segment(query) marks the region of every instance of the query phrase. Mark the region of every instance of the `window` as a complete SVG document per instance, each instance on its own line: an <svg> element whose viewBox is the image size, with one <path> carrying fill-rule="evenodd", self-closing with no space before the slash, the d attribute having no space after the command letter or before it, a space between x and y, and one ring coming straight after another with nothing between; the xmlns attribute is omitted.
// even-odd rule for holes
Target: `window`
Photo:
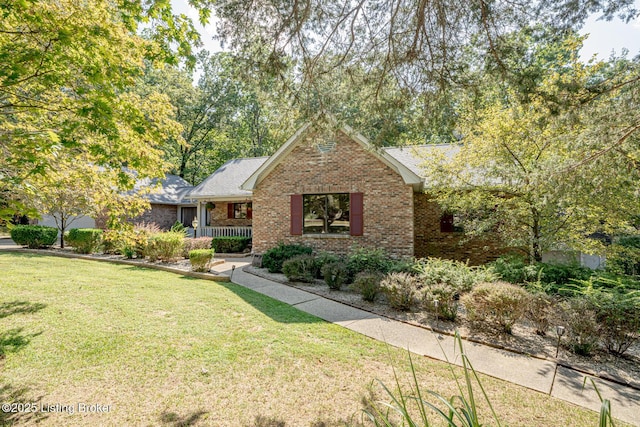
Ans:
<svg viewBox="0 0 640 427"><path fill-rule="evenodd" d="M340 193L336 194L327 194L303 195L303 234L350 234L350 194L346 193Z"/></svg>
<svg viewBox="0 0 640 427"><path fill-rule="evenodd" d="M182 223L184 227L191 227L194 219L197 215L197 208L195 207L182 207Z"/></svg>
<svg viewBox="0 0 640 427"><path fill-rule="evenodd" d="M449 213L444 213L440 218L440 231L444 233L455 232L462 232L463 228L459 225L455 225L460 223L460 219L456 215Z"/></svg>
<svg viewBox="0 0 640 427"><path fill-rule="evenodd" d="M228 204L228 219L252 219L252 203L232 203Z"/></svg>

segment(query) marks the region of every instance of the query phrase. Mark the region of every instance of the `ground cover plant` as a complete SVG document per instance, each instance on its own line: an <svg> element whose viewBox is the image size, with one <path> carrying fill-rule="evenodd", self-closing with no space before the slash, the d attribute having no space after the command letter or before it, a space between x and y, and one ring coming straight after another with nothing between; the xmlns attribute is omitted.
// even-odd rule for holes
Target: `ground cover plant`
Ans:
<svg viewBox="0 0 640 427"><path fill-rule="evenodd" d="M110 412L87 414L50 413L38 415L43 425L156 425L171 424L248 426L258 425L256 420L270 420L288 426L315 425L356 425L361 419L361 398L367 395L372 379L394 384L393 365L403 384L410 384L413 374L405 365L406 351L399 349L388 349L385 345L316 318L250 290L231 284L220 284L142 268L29 254L0 253L0 267L4 273L0 279L0 340L3 355L0 359L0 401L62 403L83 402L110 405ZM597 414L508 383L481 375L482 382L501 421L510 425L525 425L534 419L537 426L596 425ZM448 365L420 357L414 361L415 374L421 386L448 396L458 393ZM0 414L0 424L19 425L37 421L27 415ZM481 404L479 410L487 415L488 408ZM453 368L459 377L463 373L457 368Z"/></svg>

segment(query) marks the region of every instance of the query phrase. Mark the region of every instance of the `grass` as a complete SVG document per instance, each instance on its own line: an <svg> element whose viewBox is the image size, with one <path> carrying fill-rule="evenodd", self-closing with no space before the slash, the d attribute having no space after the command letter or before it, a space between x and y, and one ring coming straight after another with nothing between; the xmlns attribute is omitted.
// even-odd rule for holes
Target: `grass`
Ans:
<svg viewBox="0 0 640 427"><path fill-rule="evenodd" d="M0 402L38 402L42 404L110 404L109 413L78 413L0 414L0 425L40 421L44 425L164 425L267 426L354 425L362 419L362 398L370 394L374 378L392 384L395 366L401 381L413 381L404 349L388 349L385 345L324 321L234 284L220 284L142 268L28 254L0 254ZM597 426L597 414L521 387L481 375L482 383L503 425L570 426ZM421 357L412 363L419 384L447 396L458 393L448 365ZM487 423L492 422L489 408L479 405ZM382 390L373 386L373 393L384 398Z"/></svg>

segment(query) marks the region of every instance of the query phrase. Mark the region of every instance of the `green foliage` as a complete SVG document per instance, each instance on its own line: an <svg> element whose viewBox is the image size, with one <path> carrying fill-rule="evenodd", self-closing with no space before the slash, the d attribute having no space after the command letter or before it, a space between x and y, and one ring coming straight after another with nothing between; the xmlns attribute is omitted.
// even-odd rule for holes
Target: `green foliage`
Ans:
<svg viewBox="0 0 640 427"><path fill-rule="evenodd" d="M319 274L319 267L316 258L312 255L299 255L284 261L282 269L286 277L291 281L295 281L312 283Z"/></svg>
<svg viewBox="0 0 640 427"><path fill-rule="evenodd" d="M209 270L209 266L212 259L214 255L214 250L210 249L194 249L189 251L188 256L190 263L192 267L193 271L200 272L205 272Z"/></svg>
<svg viewBox="0 0 640 427"><path fill-rule="evenodd" d="M537 278L537 268L531 264L527 263L523 257L515 256L510 256L506 257L501 257L489 265L492 267L502 280L515 284L528 282Z"/></svg>
<svg viewBox="0 0 640 427"><path fill-rule="evenodd" d="M211 247L218 253L240 253L244 251L248 246L251 242L251 238L247 237L237 236L228 236L226 237L216 237L212 239L211 243Z"/></svg>
<svg viewBox="0 0 640 427"><path fill-rule="evenodd" d="M428 427L432 425L440 425L439 423L431 424L438 420L451 427L457 426L464 427L479 427L483 425L480 421L480 413L476 400L474 386L479 388L497 426L501 425L497 415L486 392L481 383L477 374L463 349L462 339L456 330L455 343L461 359L465 382L461 383L449 365L460 394L447 399L436 391L422 389L418 381L415 368L409 352L409 358L411 377L411 387L408 393L403 388L394 368L395 390L391 390L384 383L379 382L386 394L392 401L384 402L370 400L366 402L368 407L363 412L376 427L409 426L415 427L420 426ZM435 401L427 400L431 398Z"/></svg>
<svg viewBox="0 0 640 427"><path fill-rule="evenodd" d="M547 293L561 293L563 288L577 280L585 280L596 273L592 270L581 266L576 263L563 264L557 263L541 263L530 264L520 257L503 257L490 264L491 267L501 279L514 284L518 284L531 283L535 282L541 284Z"/></svg>
<svg viewBox="0 0 640 427"><path fill-rule="evenodd" d="M321 273L325 281L330 289L335 290L340 290L341 288L348 280L349 272L348 274L347 266L344 262L340 261L335 261L324 264L321 268Z"/></svg>
<svg viewBox="0 0 640 427"><path fill-rule="evenodd" d="M171 232L160 232L149 235L148 243L145 254L152 261L160 260L166 262L174 261L182 256L184 241L184 237L183 233Z"/></svg>
<svg viewBox="0 0 640 427"><path fill-rule="evenodd" d="M383 276L380 273L364 271L357 274L351 288L362 295L363 300L370 302L374 302L378 296L381 290L380 285Z"/></svg>
<svg viewBox="0 0 640 427"><path fill-rule="evenodd" d="M374 272L378 272L383 274L388 272L392 265L389 255L381 248L375 248L353 247L347 257L347 266L350 279L353 280L358 273L366 271Z"/></svg>
<svg viewBox="0 0 640 427"><path fill-rule="evenodd" d="M176 232L183 233L186 237L187 231L187 229L180 221L176 220L176 222L170 227L170 231L172 232Z"/></svg>
<svg viewBox="0 0 640 427"><path fill-rule="evenodd" d="M397 310L401 310L405 311L410 309L413 305L416 299L416 294L420 287L420 280L415 276L408 273L398 272L400 273L390 273L385 276L380 283L380 287L388 302L391 307Z"/></svg>
<svg viewBox="0 0 640 427"><path fill-rule="evenodd" d="M413 270L418 276L425 286L440 284L451 286L460 294L469 291L475 283L494 281L497 277L491 268L479 267L470 267L466 264L458 261L436 258L417 259L413 265Z"/></svg>
<svg viewBox="0 0 640 427"><path fill-rule="evenodd" d="M312 254L312 249L308 247L300 245L286 245L281 243L276 247L269 249L263 254L262 261L263 267L267 268L270 273L282 273L282 268L284 261L298 255L308 254Z"/></svg>
<svg viewBox="0 0 640 427"><path fill-rule="evenodd" d="M535 329L536 334L544 336L549 327L556 318L557 308L555 299L541 291L531 294L526 307L524 315L529 320L530 320Z"/></svg>
<svg viewBox="0 0 640 427"><path fill-rule="evenodd" d="M342 261L341 257L331 252L321 251L316 254L316 260L318 264L319 274L318 278L320 279L323 278L322 273L322 267L325 265L330 263Z"/></svg>
<svg viewBox="0 0 640 427"><path fill-rule="evenodd" d="M421 289L421 295L420 300L424 309L438 315L438 318L450 321L454 321L457 319L460 294L458 289L451 285L444 283L435 283ZM435 300L439 301L436 307Z"/></svg>
<svg viewBox="0 0 640 427"><path fill-rule="evenodd" d="M76 252L85 254L94 253L98 251L102 242L103 229L79 229L75 228L68 231L67 242L73 247Z"/></svg>
<svg viewBox="0 0 640 427"><path fill-rule="evenodd" d="M569 345L573 352L579 355L587 356L591 355L598 346L599 338L599 326L597 322L596 310L591 301L583 296L579 296L568 299L561 303L563 310L563 319L568 328L568 337Z"/></svg>
<svg viewBox="0 0 640 427"><path fill-rule="evenodd" d="M611 245L607 248L606 263L606 271L616 275L627 275L636 276L640 275L640 249L632 245L636 243L636 239L629 239L629 244L624 244L620 243Z"/></svg>
<svg viewBox="0 0 640 427"><path fill-rule="evenodd" d="M27 248L36 249L52 246L56 242L58 234L58 229L54 227L50 227L38 225L16 225L11 229L10 234L12 239L16 244L29 247Z"/></svg>
<svg viewBox="0 0 640 427"><path fill-rule="evenodd" d="M200 237L198 238L184 238L183 258L188 258L190 250L203 249L208 249L212 248L212 237Z"/></svg>
<svg viewBox="0 0 640 427"><path fill-rule="evenodd" d="M527 306L529 295L524 289L519 286L504 282L494 282L490 283L481 283L475 286L470 293L462 296L461 300L466 310L468 318L474 327L495 326L499 332L511 334L513 325L524 316L525 310Z"/></svg>

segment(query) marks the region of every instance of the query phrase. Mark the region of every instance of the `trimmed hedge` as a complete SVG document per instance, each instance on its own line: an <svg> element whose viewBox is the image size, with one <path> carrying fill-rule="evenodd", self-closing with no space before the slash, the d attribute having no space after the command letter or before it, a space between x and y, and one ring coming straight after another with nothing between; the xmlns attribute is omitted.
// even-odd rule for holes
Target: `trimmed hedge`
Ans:
<svg viewBox="0 0 640 427"><path fill-rule="evenodd" d="M210 263L213 258L214 254L214 250L210 249L196 249L189 251L188 255L193 271L200 272L205 272L209 270Z"/></svg>
<svg viewBox="0 0 640 427"><path fill-rule="evenodd" d="M14 242L19 245L26 246L29 248L34 249L42 248L51 246L56 243L58 234L58 229L54 227L50 227L38 225L17 225L11 229L11 237Z"/></svg>
<svg viewBox="0 0 640 427"><path fill-rule="evenodd" d="M74 248L75 252L86 254L97 252L102 242L103 230L89 228L81 229L75 228L68 231L66 238L67 243Z"/></svg>
<svg viewBox="0 0 640 427"><path fill-rule="evenodd" d="M146 250L146 255L153 261L159 260L167 262L181 258L184 244L184 234L179 232L159 232L151 235L148 240L148 244Z"/></svg>
<svg viewBox="0 0 640 427"><path fill-rule="evenodd" d="M212 245L212 237L202 237L196 238L184 237L183 258L189 258L189 252L193 250L200 249L211 249Z"/></svg>
<svg viewBox="0 0 640 427"><path fill-rule="evenodd" d="M228 236L226 237L217 237L212 239L211 248L215 250L217 254L218 253L241 253L248 247L251 242L251 238L247 237L237 236Z"/></svg>

